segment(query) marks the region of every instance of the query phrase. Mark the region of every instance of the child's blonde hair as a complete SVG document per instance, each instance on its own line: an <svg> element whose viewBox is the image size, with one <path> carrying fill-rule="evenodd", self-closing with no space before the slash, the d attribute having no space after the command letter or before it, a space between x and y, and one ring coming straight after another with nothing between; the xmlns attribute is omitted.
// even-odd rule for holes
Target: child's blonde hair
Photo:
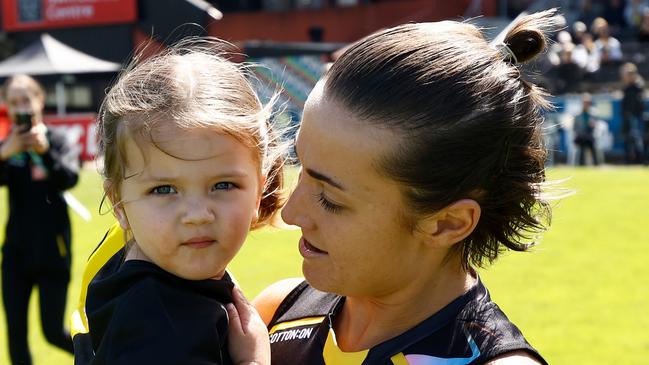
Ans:
<svg viewBox="0 0 649 365"><path fill-rule="evenodd" d="M227 43L215 39L205 38L201 39L193 38L182 42L158 55L140 62L136 58L122 73L107 95L101 106L98 119L99 155L104 158L102 172L106 192L119 205L121 181L125 179L125 167L128 161L125 152L125 143L127 134L137 142L147 141L156 145L151 136L160 121L170 121L182 129L206 128L218 133L230 135L256 152L262 175L266 177L257 222L250 228L257 228L270 222L283 203L282 195L284 154L285 146L279 142L269 123L273 99L264 107L246 76L249 76L248 65L236 64L225 58L222 49Z"/></svg>

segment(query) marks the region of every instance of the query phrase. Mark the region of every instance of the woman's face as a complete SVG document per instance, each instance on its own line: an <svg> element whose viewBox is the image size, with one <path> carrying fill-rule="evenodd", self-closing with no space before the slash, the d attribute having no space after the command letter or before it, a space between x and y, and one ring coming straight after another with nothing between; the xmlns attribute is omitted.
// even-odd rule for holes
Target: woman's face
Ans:
<svg viewBox="0 0 649 365"><path fill-rule="evenodd" d="M44 101L32 91L30 87L25 82L17 81L10 84L7 90L6 96L6 100L9 118L13 122L15 122L15 115L19 113L32 114L34 122L40 122L44 105Z"/></svg>
<svg viewBox="0 0 649 365"><path fill-rule="evenodd" d="M301 126L296 143L296 148L302 167L298 183L282 213L283 218L287 223L301 227L302 234L298 248L303 257L303 272L309 283L319 290L351 296L378 297L392 293L403 285L403 281L417 276L421 248L415 235L405 222L404 214L407 210L398 184L377 172L376 161L397 144L396 136L389 131L362 124L337 104L323 98L322 85L318 84L307 101Z"/></svg>

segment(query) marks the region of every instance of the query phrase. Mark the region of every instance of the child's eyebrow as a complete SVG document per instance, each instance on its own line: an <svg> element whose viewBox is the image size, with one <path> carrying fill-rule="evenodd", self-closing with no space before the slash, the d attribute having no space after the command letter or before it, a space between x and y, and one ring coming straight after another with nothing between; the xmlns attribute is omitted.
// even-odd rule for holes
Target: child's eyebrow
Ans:
<svg viewBox="0 0 649 365"><path fill-rule="evenodd" d="M146 182L153 181L176 181L185 178L185 176L179 175L170 175L146 173L139 174L139 180ZM207 176L211 179L223 179L244 178L250 175L248 172L241 170L228 170Z"/></svg>

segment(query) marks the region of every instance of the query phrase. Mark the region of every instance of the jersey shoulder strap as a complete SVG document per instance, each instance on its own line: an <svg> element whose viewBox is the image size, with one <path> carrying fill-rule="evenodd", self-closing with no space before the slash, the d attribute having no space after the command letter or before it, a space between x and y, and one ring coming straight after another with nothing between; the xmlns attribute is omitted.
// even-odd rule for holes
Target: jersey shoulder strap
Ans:
<svg viewBox="0 0 649 365"><path fill-rule="evenodd" d="M269 328L276 324L293 320L310 317L325 316L331 313L342 297L335 294L322 292L312 287L304 280L294 289L288 294L278 307L269 325Z"/></svg>

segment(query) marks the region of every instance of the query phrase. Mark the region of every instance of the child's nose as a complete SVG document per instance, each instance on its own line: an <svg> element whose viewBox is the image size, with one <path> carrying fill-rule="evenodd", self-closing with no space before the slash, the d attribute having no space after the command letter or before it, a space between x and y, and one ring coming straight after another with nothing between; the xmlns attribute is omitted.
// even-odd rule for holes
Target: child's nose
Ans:
<svg viewBox="0 0 649 365"><path fill-rule="evenodd" d="M182 217L182 223L189 225L197 225L210 223L215 220L215 214L211 208L207 204L198 201L188 202L186 210Z"/></svg>

